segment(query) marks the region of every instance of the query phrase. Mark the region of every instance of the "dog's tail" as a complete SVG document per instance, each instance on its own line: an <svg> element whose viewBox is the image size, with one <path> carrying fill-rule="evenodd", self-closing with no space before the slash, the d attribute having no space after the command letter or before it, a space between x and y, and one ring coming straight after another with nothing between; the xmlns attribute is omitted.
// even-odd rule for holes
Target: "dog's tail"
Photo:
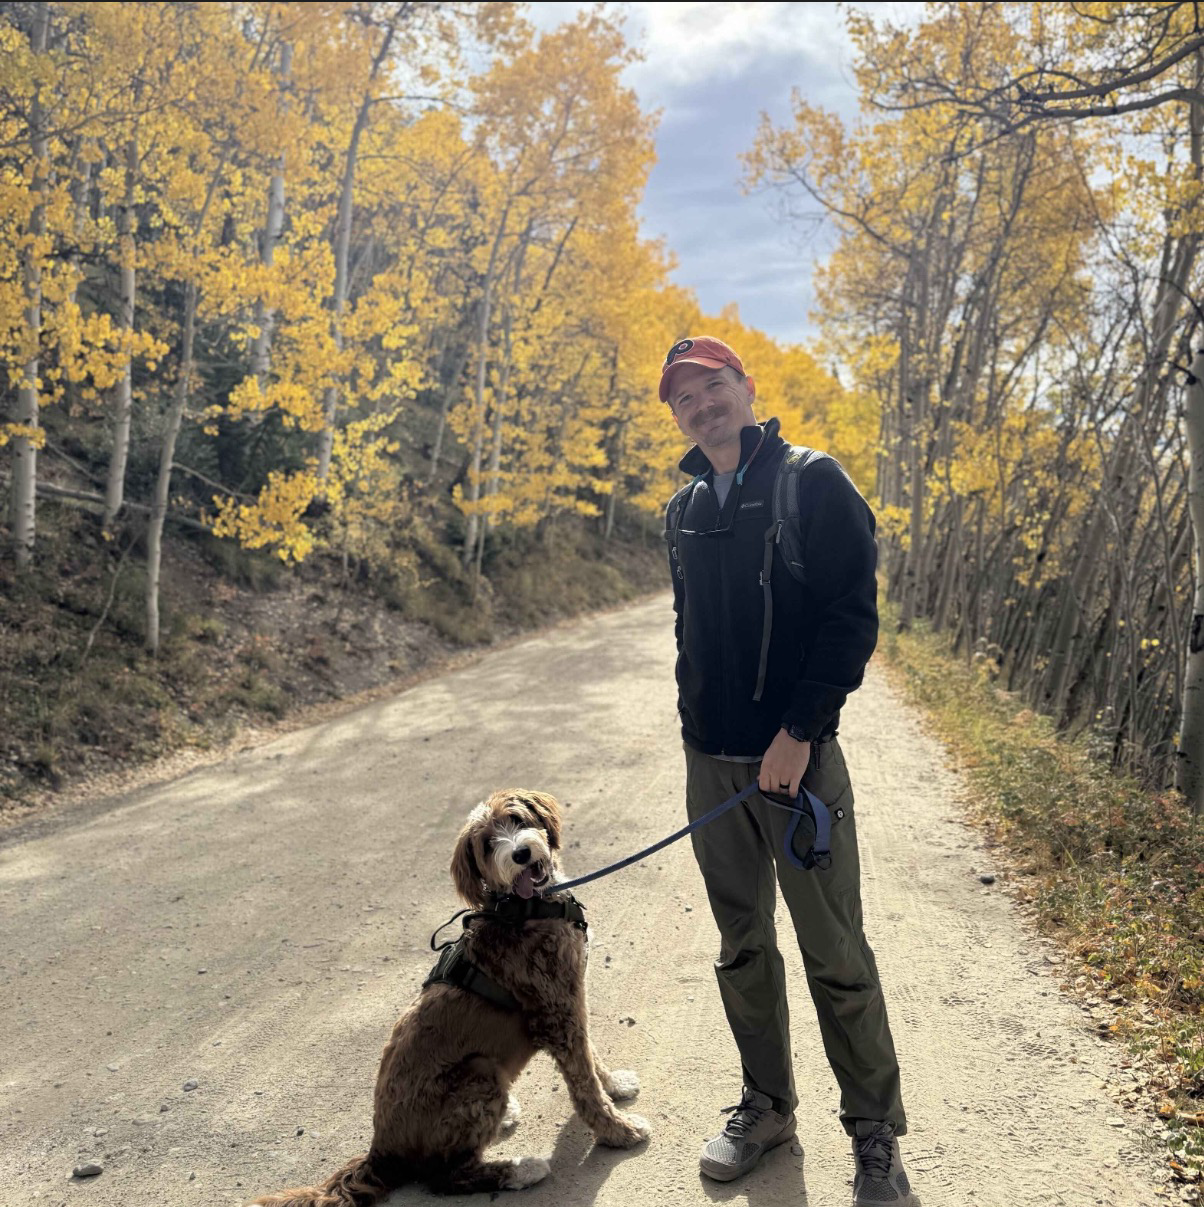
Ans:
<svg viewBox="0 0 1204 1207"><path fill-rule="evenodd" d="M252 1207L370 1207L407 1179L398 1162L382 1159L370 1152L348 1162L320 1185L293 1189L255 1199Z"/></svg>

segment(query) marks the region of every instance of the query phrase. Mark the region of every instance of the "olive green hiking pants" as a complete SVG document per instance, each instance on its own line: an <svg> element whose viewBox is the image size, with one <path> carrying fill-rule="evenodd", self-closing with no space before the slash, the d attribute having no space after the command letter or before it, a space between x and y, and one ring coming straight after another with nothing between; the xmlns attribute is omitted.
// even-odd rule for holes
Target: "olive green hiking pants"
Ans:
<svg viewBox="0 0 1204 1207"><path fill-rule="evenodd" d="M859 1119L891 1121L898 1135L906 1133L899 1070L874 957L864 935L852 788L839 743L835 740L815 745L803 784L833 810L831 868L800 870L788 861L782 844L791 816L756 794L690 836L722 942L715 969L725 1011L743 1064L743 1083L776 1100L780 1109L793 1110L797 1103L790 1043L785 966L777 945L775 926L775 872L795 930L826 1054L841 1091L840 1118L851 1136ZM756 780L760 764L728 762L701 753L686 745L688 815L692 821Z"/></svg>

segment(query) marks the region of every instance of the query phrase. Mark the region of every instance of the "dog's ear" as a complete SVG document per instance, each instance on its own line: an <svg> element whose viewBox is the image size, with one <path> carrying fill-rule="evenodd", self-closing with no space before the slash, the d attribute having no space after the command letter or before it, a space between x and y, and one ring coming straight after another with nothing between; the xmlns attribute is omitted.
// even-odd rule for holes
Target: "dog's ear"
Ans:
<svg viewBox="0 0 1204 1207"><path fill-rule="evenodd" d="M454 848L450 869L455 888L460 897L472 906L482 905L485 899L482 873L474 854L472 838L476 827L471 821L462 830Z"/></svg>
<svg viewBox="0 0 1204 1207"><path fill-rule="evenodd" d="M555 798L547 794L536 792L529 792L525 794L526 802L533 810L547 834L550 848L555 851L560 848L561 825L561 809Z"/></svg>

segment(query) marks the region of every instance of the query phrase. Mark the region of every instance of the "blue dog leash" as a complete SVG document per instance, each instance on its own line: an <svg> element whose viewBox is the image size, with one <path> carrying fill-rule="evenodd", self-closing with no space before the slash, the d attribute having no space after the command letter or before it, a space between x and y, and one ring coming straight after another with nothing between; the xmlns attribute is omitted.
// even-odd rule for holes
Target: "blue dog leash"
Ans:
<svg viewBox="0 0 1204 1207"><path fill-rule="evenodd" d="M641 860L714 821L758 790L758 783L754 780L751 784L713 809L677 831L642 850L596 871L569 881L549 885L547 891L556 892L566 891L610 874ZM801 786L796 802L804 797L813 810L816 826L816 836L813 846L814 866L825 869L830 865L831 816L827 807L816 796ZM785 854L793 866L802 869L809 866L793 851L792 841L805 811L800 804L783 804L766 794L765 800L774 807L794 813L784 839Z"/></svg>

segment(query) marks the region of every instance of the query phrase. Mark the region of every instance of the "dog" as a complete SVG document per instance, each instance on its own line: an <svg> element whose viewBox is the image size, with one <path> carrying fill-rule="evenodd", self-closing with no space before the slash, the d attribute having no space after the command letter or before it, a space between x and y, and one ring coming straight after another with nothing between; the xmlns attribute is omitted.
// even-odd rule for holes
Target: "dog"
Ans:
<svg viewBox="0 0 1204 1207"><path fill-rule="evenodd" d="M367 1207L407 1181L421 1181L440 1194L522 1189L540 1182L549 1173L548 1161L538 1157L504 1160L485 1159L484 1151L519 1114L509 1087L537 1051L550 1053L563 1075L574 1108L600 1144L624 1148L635 1147L651 1135L650 1123L611 1105L638 1092L638 1077L630 1071L607 1071L589 1039L585 987L587 944L583 911L568 893L557 894L562 821L560 808L553 796L533 791L505 789L472 810L455 844L450 871L457 892L471 910L454 950L446 951L417 998L396 1024L382 1055L375 1091L373 1138L368 1153L347 1163L323 1184L255 1199L261 1207Z"/></svg>

